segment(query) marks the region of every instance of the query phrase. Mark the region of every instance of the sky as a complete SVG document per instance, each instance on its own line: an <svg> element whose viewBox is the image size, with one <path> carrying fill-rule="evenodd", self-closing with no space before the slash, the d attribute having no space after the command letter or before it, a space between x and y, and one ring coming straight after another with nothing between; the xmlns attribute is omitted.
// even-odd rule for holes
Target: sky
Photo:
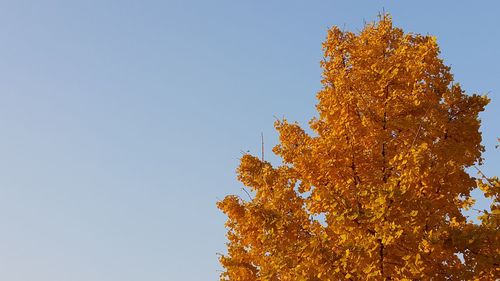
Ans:
<svg viewBox="0 0 500 281"><path fill-rule="evenodd" d="M493 101L481 115L486 164L481 169L488 175L500 175L500 149L495 149L495 139L500 136L500 55L497 48L500 43L500 4L496 1L128 1L28 1L0 1L0 223L0 279L12 281L48 281L217 280L220 269L216 253L225 251L225 217L214 204L228 194L243 194L234 174L242 151L260 154L261 131L264 135L266 155L270 161L279 161L269 153L278 140L273 128L275 116L304 124L315 115L315 94L320 89L322 46L328 28L335 25L357 32L383 10L392 14L394 24L409 32L436 35L443 58L468 93L488 93ZM478 205L486 206L484 199Z"/></svg>

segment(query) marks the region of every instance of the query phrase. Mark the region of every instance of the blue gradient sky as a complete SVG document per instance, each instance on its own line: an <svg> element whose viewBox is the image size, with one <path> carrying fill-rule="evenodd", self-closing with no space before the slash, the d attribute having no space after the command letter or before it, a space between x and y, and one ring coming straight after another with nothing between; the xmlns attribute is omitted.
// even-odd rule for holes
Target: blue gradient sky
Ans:
<svg viewBox="0 0 500 281"><path fill-rule="evenodd" d="M259 153L260 133L264 132L267 152L277 142L273 127L274 115L305 124L314 114L315 94L320 87L321 44L329 26L338 25L350 30L361 30L364 20L371 22L383 8L393 15L395 24L408 31L436 35L442 50L442 56L467 91L491 94L493 101L482 116L487 174L500 174L499 149L494 149L495 138L500 136L500 56L498 50L500 42L500 7L497 1L343 1L240 1L18 1L0 1L0 133L0 279L12 281L49 281L216 280L219 268L215 252L224 252L225 218L215 207L215 202L229 193L243 194L234 174L242 150Z"/></svg>

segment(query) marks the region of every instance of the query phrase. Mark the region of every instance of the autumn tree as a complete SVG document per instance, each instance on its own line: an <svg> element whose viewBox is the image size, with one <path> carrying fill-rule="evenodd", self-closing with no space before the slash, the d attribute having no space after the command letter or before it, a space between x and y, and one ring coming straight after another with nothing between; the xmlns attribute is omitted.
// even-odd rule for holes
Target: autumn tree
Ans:
<svg viewBox="0 0 500 281"><path fill-rule="evenodd" d="M343 31L336 27L331 28L323 45L324 54L322 88L317 95L318 116L310 121L311 133L307 133L297 124L282 120L275 123L280 142L272 151L282 158L283 165L275 166L252 155L243 155L238 170L238 178L251 192L251 199L244 200L232 194L216 204L228 216L227 253L219 258L223 268L221 280L491 280L500 279L499 220L499 201L500 183L498 179L471 175L468 168L480 165L482 151L479 114L490 100L484 96L466 94L454 80L450 70L439 57L439 50L435 37L408 33L393 26L389 15L381 15L377 22L368 24L358 33ZM485 212L475 224L467 219L462 212L475 203L470 192L478 187L494 202L489 212Z"/></svg>

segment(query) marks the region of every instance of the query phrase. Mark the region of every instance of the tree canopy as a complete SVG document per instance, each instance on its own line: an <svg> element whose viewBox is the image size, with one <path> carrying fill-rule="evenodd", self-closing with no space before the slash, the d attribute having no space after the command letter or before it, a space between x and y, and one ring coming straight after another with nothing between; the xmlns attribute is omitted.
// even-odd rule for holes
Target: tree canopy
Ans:
<svg viewBox="0 0 500 281"><path fill-rule="evenodd" d="M482 163L482 151L479 114L490 101L486 96L466 93L453 79L450 69L439 56L439 49L435 37L409 33L393 26L390 15L382 14L376 22L367 24L359 34L331 27L323 46L324 53L322 87L317 96L318 116L310 121L311 134L296 124L283 119L274 123L279 135L279 143L273 150L284 162L277 166L249 154L243 155L237 172L238 178L253 194L247 201L231 194L216 204L227 216L227 253L219 257L223 268L221 280L491 280L500 279L499 218L499 202L500 182L497 177L474 176L466 172L468 168ZM470 192L479 187L493 202L490 211L485 211L476 223L467 220L462 211L475 204Z"/></svg>

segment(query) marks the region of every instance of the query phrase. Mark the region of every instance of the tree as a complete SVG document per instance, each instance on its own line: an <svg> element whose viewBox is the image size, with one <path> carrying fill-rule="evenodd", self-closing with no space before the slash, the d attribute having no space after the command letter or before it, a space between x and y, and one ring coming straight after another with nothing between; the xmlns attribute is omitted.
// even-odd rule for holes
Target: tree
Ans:
<svg viewBox="0 0 500 281"><path fill-rule="evenodd" d="M482 162L482 151L479 114L490 100L484 96L466 94L454 80L449 68L438 56L439 50L435 37L404 33L400 28L393 27L391 17L385 14L380 16L378 22L367 24L359 34L342 31L336 27L331 28L323 45L324 51L322 89L317 95L319 116L309 121L313 133L308 134L297 124L282 120L275 123L280 142L273 150L284 162L275 168L270 163L248 154L242 156L237 178L254 194L248 201L232 194L216 204L228 217L228 252L219 258L224 269L220 280L493 280L500 278L499 217L499 201L500 183L498 178L473 177L465 170ZM475 202L469 193L479 187L494 201L490 212L485 211L478 223L469 222L462 212Z"/></svg>

